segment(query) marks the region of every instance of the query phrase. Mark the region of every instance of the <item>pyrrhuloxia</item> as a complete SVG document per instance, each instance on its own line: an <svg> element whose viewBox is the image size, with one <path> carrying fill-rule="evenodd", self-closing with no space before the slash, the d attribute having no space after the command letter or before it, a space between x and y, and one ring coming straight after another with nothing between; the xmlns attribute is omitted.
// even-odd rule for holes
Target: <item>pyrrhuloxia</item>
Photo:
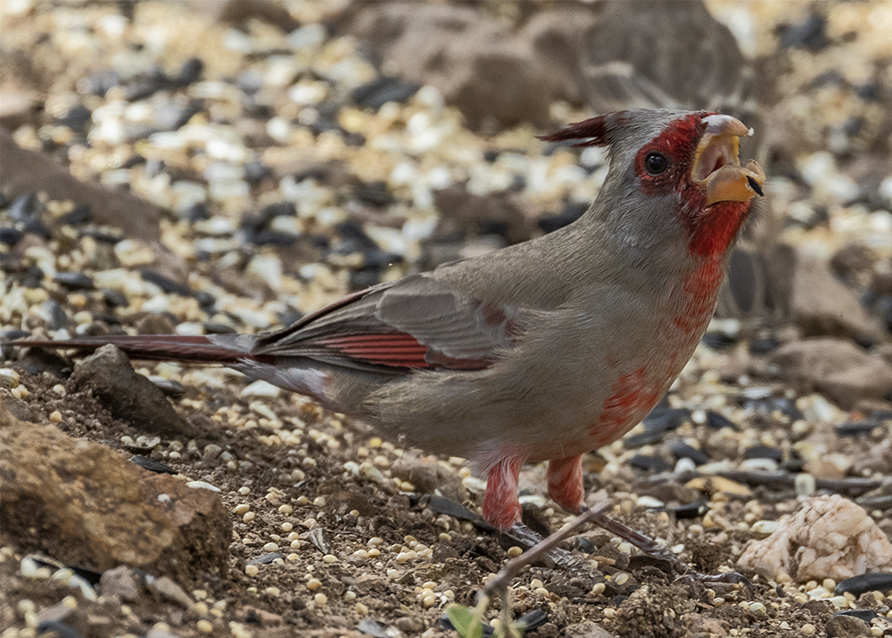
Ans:
<svg viewBox="0 0 892 638"><path fill-rule="evenodd" d="M548 460L548 494L563 507L575 511L585 506L580 455L618 439L652 410L688 360L710 320L725 273L729 251L765 177L755 161L741 167L737 158L739 137L749 135L747 127L730 116L687 111L643 110L610 114L575 124L545 138L552 141L587 139L581 144L608 146L611 166L602 190L588 212L571 225L538 239L354 293L280 331L262 334L191 336L113 336L21 344L92 350L110 342L135 358L222 364L319 401L328 408L362 418L384 434L425 450L474 459L488 477L483 506L483 518L502 531L520 523L517 478L523 462Z"/></svg>

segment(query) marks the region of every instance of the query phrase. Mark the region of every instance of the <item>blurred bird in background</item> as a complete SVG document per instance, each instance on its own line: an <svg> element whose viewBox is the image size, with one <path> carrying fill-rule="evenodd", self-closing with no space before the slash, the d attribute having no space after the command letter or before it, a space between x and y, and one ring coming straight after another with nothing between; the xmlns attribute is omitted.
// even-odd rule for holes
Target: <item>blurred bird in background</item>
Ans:
<svg viewBox="0 0 892 638"><path fill-rule="evenodd" d="M578 70L580 92L587 108L594 115L626 109L645 108L700 109L730 114L754 128L755 136L741 141L741 152L758 160L769 171L760 110L760 86L753 63L743 54L731 30L714 18L702 0L605 0L597 21L585 32L579 45ZM752 217L732 255L728 282L720 294L717 316L745 319L777 320L784 315L782 293L772 282L770 256L780 229L779 217L772 213L769 202L761 205Z"/></svg>

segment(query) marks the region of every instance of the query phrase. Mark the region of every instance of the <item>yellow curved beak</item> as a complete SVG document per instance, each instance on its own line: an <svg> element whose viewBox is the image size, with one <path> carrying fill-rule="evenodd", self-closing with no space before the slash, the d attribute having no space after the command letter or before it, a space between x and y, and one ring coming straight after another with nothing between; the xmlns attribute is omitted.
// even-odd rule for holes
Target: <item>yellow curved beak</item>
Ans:
<svg viewBox="0 0 892 638"><path fill-rule="evenodd" d="M701 121L705 128L695 154L695 159L690 181L705 187L707 206L724 201L734 201L745 202L750 200L756 195L762 195L762 185L765 180L765 173L756 161L750 159L745 166L741 166L738 158L739 146L739 138L751 135L752 131L737 119L727 115L716 114L705 117Z"/></svg>

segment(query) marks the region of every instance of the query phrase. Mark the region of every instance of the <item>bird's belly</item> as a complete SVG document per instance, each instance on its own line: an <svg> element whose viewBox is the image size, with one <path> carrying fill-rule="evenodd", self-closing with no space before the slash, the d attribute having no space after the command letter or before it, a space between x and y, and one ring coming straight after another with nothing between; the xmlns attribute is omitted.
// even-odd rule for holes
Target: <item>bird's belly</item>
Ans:
<svg viewBox="0 0 892 638"><path fill-rule="evenodd" d="M656 339L652 339L647 356L622 360L620 354L607 358L606 363L616 371L615 381L611 384L608 397L596 406L590 406L590 415L585 421L583 430L568 427L565 435L556 445L546 445L547 448L558 447L563 457L592 451L619 439L648 415L664 395L690 358L709 323L714 307L715 295L710 295L697 305L683 304L673 312L667 312L664 319L655 326ZM542 449L536 455L543 459L556 457L543 455L555 451Z"/></svg>

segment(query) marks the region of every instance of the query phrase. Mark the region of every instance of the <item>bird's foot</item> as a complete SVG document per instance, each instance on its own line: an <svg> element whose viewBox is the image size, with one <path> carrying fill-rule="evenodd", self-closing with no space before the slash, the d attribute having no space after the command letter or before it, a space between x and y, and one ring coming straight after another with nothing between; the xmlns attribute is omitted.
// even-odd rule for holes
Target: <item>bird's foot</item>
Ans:
<svg viewBox="0 0 892 638"><path fill-rule="evenodd" d="M561 549L556 546L573 535L586 523L595 519L610 504L606 501L592 508L587 508L576 517L571 523L544 539L534 532L523 526L530 535L538 540L531 548L519 556L508 561L496 576L485 585L483 595L490 595L494 592L504 591L524 567L547 555L555 562L556 566L563 568L569 567L577 562L570 552Z"/></svg>
<svg viewBox="0 0 892 638"><path fill-rule="evenodd" d="M521 522L517 522L502 534L507 540L525 550L525 555L529 554L533 547L542 542L545 537ZM538 553L532 557L531 563L537 560L543 561L548 567L567 568L574 564L577 560L569 551L553 546L550 550Z"/></svg>
<svg viewBox="0 0 892 638"><path fill-rule="evenodd" d="M677 581L684 582L699 581L707 585L721 584L732 585L743 585L752 598L754 591L749 580L743 575L734 571L714 575L700 573L690 568L668 549L650 538L623 524L605 515L600 511L591 516L590 520L601 528L630 543L646 555L654 559L668 563ZM580 511L588 510L590 508L584 507Z"/></svg>

